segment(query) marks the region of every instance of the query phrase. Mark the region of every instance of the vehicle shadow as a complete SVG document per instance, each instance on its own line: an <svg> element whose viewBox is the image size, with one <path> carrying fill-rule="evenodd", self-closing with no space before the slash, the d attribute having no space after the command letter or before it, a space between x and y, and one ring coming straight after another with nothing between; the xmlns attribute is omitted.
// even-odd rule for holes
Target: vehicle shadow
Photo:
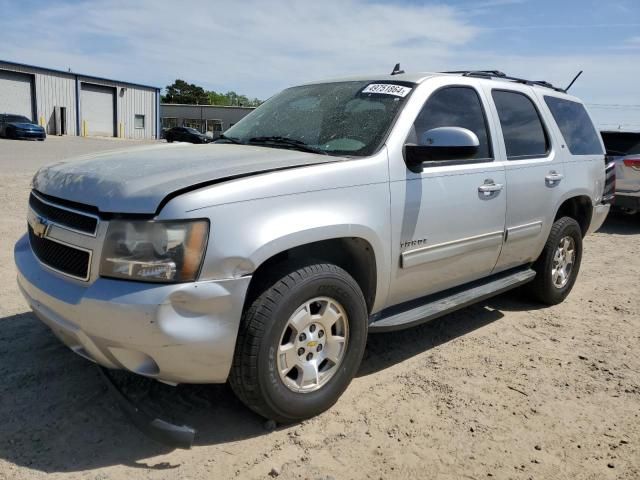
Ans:
<svg viewBox="0 0 640 480"><path fill-rule="evenodd" d="M116 398L107 388L97 367L68 350L31 312L0 318L0 458L13 464L48 473L81 471L114 465L160 470L178 468L177 464L166 463L148 464L144 459L171 452L173 448L159 444L146 437L131 425L119 408ZM115 380L128 394L141 401L143 408L197 428L196 445L212 445L242 440L269 433L263 428L264 420L241 404L226 385L200 385L172 387L119 371Z"/></svg>
<svg viewBox="0 0 640 480"><path fill-rule="evenodd" d="M370 335L367 344L367 349L358 376L366 376L378 372L423 352L427 351L479 329L504 317L504 311L512 312L538 310L546 307L542 304L530 302L520 290L515 290L498 296L449 314L414 328L393 332Z"/></svg>
<svg viewBox="0 0 640 480"><path fill-rule="evenodd" d="M116 465L161 470L177 468L181 465L164 462L151 464L144 460L173 450L146 437L131 425L119 408L115 396L107 389L97 368L65 348L31 312L0 318L0 458L11 463L48 473L74 472ZM195 445L217 445L268 434L262 418L250 411L236 399L227 385L188 385L172 387L125 372L114 372L115 379L122 390L144 408L178 424L190 425L197 429ZM537 308L508 295L504 295L406 331L370 336L359 376L370 375L482 327L503 317L503 311Z"/></svg>
<svg viewBox="0 0 640 480"><path fill-rule="evenodd" d="M622 235L640 235L640 214L630 215L626 215L616 211L610 213L602 226L598 231L598 233Z"/></svg>

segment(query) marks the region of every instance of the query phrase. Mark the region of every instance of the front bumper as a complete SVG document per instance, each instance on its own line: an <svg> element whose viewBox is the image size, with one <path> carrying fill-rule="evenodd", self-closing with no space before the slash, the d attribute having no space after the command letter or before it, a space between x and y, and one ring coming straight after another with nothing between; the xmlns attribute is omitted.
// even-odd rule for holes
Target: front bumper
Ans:
<svg viewBox="0 0 640 480"><path fill-rule="evenodd" d="M20 130L16 130L13 136L17 139L31 139L44 140L46 137L46 133L43 131L34 131Z"/></svg>
<svg viewBox="0 0 640 480"><path fill-rule="evenodd" d="M71 280L41 265L32 252L26 234L16 244L14 252L20 289L34 312L54 333L64 343L76 353L105 367L122 369L170 383L222 383L226 381L231 366L243 304L250 277L217 281L204 281L180 284L162 285L101 278L89 283Z"/></svg>
<svg viewBox="0 0 640 480"><path fill-rule="evenodd" d="M594 233L596 231L601 227L605 220L610 210L611 205L607 204L600 204L593 207L592 217L587 233L588 234Z"/></svg>

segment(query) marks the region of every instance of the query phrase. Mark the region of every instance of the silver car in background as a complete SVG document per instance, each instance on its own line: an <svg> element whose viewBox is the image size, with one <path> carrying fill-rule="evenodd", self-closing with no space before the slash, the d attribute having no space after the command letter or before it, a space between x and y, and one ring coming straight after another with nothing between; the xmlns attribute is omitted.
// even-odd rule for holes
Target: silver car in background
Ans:
<svg viewBox="0 0 640 480"><path fill-rule="evenodd" d="M601 133L605 146L608 159L615 162L615 195L614 206L625 213L634 214L640 212L640 132L608 131L602 131Z"/></svg>

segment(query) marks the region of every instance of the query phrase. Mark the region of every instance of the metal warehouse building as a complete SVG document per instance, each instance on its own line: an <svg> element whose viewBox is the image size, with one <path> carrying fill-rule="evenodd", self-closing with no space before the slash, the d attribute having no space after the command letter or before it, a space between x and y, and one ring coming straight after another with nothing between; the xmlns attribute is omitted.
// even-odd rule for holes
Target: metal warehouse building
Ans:
<svg viewBox="0 0 640 480"><path fill-rule="evenodd" d="M0 113L8 113L24 115L45 128L48 134L57 135L101 136L141 139L146 138L158 138L160 130L159 113L160 88L148 86L16 63L0 61Z"/></svg>
<svg viewBox="0 0 640 480"><path fill-rule="evenodd" d="M223 132L236 123L254 109L253 107L225 106L195 105L173 104L161 104L160 108L162 128L167 129L178 126L191 127L196 129L203 133L209 132L213 135Z"/></svg>

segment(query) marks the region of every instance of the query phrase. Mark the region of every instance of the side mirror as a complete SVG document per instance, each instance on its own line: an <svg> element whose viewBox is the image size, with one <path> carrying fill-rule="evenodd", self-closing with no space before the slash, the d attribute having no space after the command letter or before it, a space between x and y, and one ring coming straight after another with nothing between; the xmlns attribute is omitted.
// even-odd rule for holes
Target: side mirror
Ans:
<svg viewBox="0 0 640 480"><path fill-rule="evenodd" d="M422 166L424 162L436 162L468 159L474 157L479 148L479 140L475 133L467 129L459 127L437 127L424 132L418 140L420 144L406 144L404 148L405 160L409 169L415 172L422 172Z"/></svg>

